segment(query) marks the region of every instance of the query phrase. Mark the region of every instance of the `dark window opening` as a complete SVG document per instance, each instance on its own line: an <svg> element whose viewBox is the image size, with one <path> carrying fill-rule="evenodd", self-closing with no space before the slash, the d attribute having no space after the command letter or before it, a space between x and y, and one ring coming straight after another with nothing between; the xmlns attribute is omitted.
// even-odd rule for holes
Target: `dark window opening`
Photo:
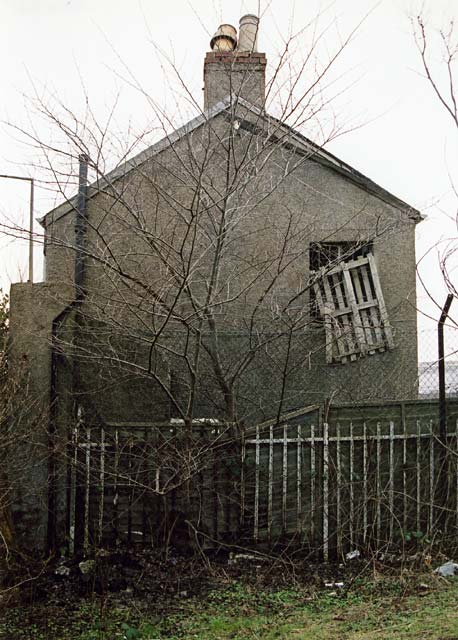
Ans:
<svg viewBox="0 0 458 640"><path fill-rule="evenodd" d="M336 266L341 262L348 262L356 259L360 257L366 257L368 253L372 253L373 245L372 241L356 242L358 241L346 241L344 242L318 242L310 244L309 255L309 264L310 272L316 272L326 267L331 268ZM311 317L317 319L321 315L317 301L314 286L310 290L310 313ZM336 297L336 291L333 287L331 295L335 298L334 302L338 304ZM364 291L364 284L362 281L362 290ZM343 294L345 297L345 291L343 288Z"/></svg>
<svg viewBox="0 0 458 640"><path fill-rule="evenodd" d="M345 242L323 242L311 243L309 253L310 271L317 271L322 268L337 265L340 261L348 262L356 259L360 257L365 257L368 253L372 252L373 246L372 241L357 242L355 241L347 241Z"/></svg>

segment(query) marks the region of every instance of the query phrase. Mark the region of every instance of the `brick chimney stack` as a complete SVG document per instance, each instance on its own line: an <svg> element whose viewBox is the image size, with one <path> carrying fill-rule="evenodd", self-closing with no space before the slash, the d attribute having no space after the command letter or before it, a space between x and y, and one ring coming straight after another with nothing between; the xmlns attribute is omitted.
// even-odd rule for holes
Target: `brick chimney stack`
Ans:
<svg viewBox="0 0 458 640"><path fill-rule="evenodd" d="M249 14L244 16L240 20L238 42L236 29L230 25L221 25L211 40L210 45L212 51L206 54L204 65L204 109L210 108L225 98L229 93L240 97L259 108L264 110L265 94L265 82L266 54L257 52L257 40L259 20L256 16Z"/></svg>

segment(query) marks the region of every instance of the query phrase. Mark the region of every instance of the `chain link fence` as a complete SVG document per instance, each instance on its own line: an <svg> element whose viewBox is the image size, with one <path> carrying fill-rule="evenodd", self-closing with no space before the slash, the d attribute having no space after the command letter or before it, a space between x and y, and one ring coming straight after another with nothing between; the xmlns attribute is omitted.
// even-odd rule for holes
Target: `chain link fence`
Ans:
<svg viewBox="0 0 458 640"><path fill-rule="evenodd" d="M426 329L420 330L418 334L419 358L419 397L429 399L439 398L438 342L438 332L437 328ZM447 325L444 332L445 354L445 384L447 397L458 397L458 327Z"/></svg>

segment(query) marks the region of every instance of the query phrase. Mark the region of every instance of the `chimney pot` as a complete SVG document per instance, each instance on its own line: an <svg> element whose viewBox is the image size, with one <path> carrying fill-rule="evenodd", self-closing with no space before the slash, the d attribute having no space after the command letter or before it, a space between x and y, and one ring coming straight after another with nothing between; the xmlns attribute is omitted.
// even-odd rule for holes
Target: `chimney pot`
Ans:
<svg viewBox="0 0 458 640"><path fill-rule="evenodd" d="M230 95L239 97L260 109L264 109L265 97L265 78L266 60L265 53L257 53L257 35L259 20L256 16L250 14L242 17L240 21L239 45L236 49L237 33L233 25L221 24L210 43L212 50L206 54L204 65L204 109L211 107Z"/></svg>
<svg viewBox="0 0 458 640"><path fill-rule="evenodd" d="M247 52L251 53L257 51L257 40L259 25L259 19L256 15L250 14L246 14L240 18L239 27L239 36L237 48L237 51L242 52Z"/></svg>
<svg viewBox="0 0 458 640"><path fill-rule="evenodd" d="M210 42L210 46L213 51L217 51L230 52L235 50L237 43L237 33L236 28L229 24L221 24L218 29L212 38Z"/></svg>

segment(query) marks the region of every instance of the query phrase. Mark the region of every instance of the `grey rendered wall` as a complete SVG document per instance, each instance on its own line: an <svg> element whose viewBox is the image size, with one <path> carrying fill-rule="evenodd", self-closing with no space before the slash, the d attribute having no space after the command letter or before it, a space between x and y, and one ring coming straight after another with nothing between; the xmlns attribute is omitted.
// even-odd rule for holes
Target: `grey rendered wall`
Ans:
<svg viewBox="0 0 458 640"><path fill-rule="evenodd" d="M26 548L44 550L46 545L48 493L48 435L50 396L51 334L52 321L63 309L71 296L71 291L62 286L51 283L12 284L10 295L10 331L9 364L11 375L21 386L22 392L18 394L10 421L11 448L8 453L9 467L9 477L13 494L13 516L18 536L18 542Z"/></svg>
<svg viewBox="0 0 458 640"><path fill-rule="evenodd" d="M74 250L73 252L75 234L74 233L74 217L73 212L70 214L51 222L45 232L44 261L44 278L46 282L60 283L64 286L73 281L74 273Z"/></svg>
<svg viewBox="0 0 458 640"><path fill-rule="evenodd" d="M325 357L323 328L312 323L296 335L292 371L281 390L278 368L274 367L275 354L267 350L259 353L240 382L239 391L244 400L243 415L250 421L274 416L282 396L284 410L327 399L338 401L415 397L417 380L414 222L403 212L310 158L296 156L292 151L269 149L267 162L247 186L237 202L240 211L257 197L259 203L233 227L235 231L226 256L225 277L244 281L241 257L274 256L289 225L294 225L297 232L291 247L298 256L278 281L275 290L276 299L280 302L303 288L309 277L309 243L320 241L374 240L374 251L389 317L395 332L395 349L391 352L380 353L343 365L327 365ZM188 167L212 148L212 159L205 166L205 173L216 183L222 184L225 153L215 147L229 135L229 125L222 115L211 121L211 132L203 127L166 150L115 185L118 195L117 202L109 194L100 194L90 200L88 241L91 252L95 254L101 250L98 234L104 235L110 247L132 271L137 269L144 280L150 279L152 289L158 289L167 274L151 253L146 260L139 238L128 231L125 223L126 209L122 201L131 201L149 223L154 220L155 234L172 243L183 237L182 215L189 207L196 188L194 177L186 172ZM117 284L97 260L87 260L88 305L92 305L91 315L116 321L125 327L129 317L129 309L110 293ZM237 320L259 291L252 288L250 293L233 303L224 320L232 332L222 348L227 358L245 348L243 330ZM71 260L63 248L48 247L48 275L58 281L71 276ZM213 415L220 400L210 376L203 376L206 380L201 395L201 414ZM55 233L68 234L72 215L68 215L55 225ZM241 155L245 151L248 138L243 134L235 141ZM297 303L308 307L308 292L304 291ZM295 169L285 178L285 166ZM130 402L120 412L129 415ZM180 341L178 330L170 340ZM265 284L260 277L259 287Z"/></svg>
<svg viewBox="0 0 458 640"><path fill-rule="evenodd" d="M305 214L312 222L310 241L338 241L374 239L374 254L390 320L395 333L395 348L392 352L378 353L347 364L328 365L325 361L324 349L319 349L319 341L323 339L323 332L319 328L310 345L310 361L303 364L310 367L310 374L305 374L304 389L310 400L320 396L342 401L355 401L363 399L376 399L415 398L417 391L416 276L415 241L415 224L407 215L346 180L331 170L312 162L308 162L296 172L275 196L275 210L301 208ZM304 277L307 277L308 265L304 261Z"/></svg>

